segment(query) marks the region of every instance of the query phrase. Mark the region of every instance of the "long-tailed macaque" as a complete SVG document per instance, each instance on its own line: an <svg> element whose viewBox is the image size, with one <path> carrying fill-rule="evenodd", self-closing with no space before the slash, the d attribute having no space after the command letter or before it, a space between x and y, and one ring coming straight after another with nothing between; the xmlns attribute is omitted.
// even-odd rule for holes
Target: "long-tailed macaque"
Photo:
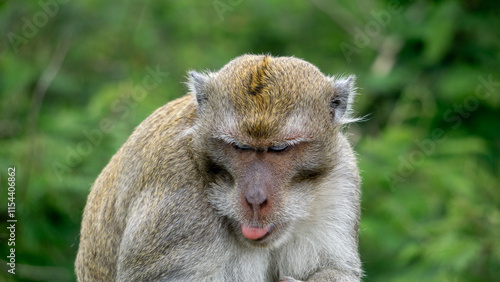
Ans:
<svg viewBox="0 0 500 282"><path fill-rule="evenodd" d="M326 76L310 63L293 57L274 57L267 55L244 55L233 60L217 72L190 72L188 85L190 93L161 107L139 125L123 146L113 157L94 183L84 212L76 270L78 281L360 281L362 273L357 244L360 213L360 179L354 153L343 132L345 125L352 121L350 110L354 94L354 77L347 78Z"/></svg>

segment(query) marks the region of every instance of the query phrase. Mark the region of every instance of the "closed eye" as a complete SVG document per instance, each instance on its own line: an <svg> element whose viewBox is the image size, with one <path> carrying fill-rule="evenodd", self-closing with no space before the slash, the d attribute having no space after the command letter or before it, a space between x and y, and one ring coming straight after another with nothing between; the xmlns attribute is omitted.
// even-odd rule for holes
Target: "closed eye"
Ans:
<svg viewBox="0 0 500 282"><path fill-rule="evenodd" d="M239 150L253 150L253 148L247 145L239 144L234 144L234 148L238 149Z"/></svg>
<svg viewBox="0 0 500 282"><path fill-rule="evenodd" d="M285 150L290 146L286 144L282 144L284 145L273 146L269 147L268 150L270 152L281 152Z"/></svg>

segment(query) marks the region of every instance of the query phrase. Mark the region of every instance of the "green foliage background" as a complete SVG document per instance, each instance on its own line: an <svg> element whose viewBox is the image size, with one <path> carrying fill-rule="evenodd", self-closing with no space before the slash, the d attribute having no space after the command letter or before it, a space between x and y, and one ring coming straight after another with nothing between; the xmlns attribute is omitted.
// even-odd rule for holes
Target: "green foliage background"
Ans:
<svg viewBox="0 0 500 282"><path fill-rule="evenodd" d="M266 53L303 58L329 74L357 74L360 94L355 107L358 114L367 119L350 127L351 139L357 150L363 179L363 212L360 236L360 250L366 273L365 281L500 281L500 90L500 7L496 1L465 0L415 1L355 0L265 1L261 0L171 1L132 0L116 1L71 1L67 0L7 1L0 1L0 180L1 184L0 215L0 281L71 281L75 279L72 268L78 245L79 224L89 188L103 167L140 122L158 107L186 93L185 82L187 70L218 69L231 59L244 53ZM6 274L7 238L7 167L16 166L16 259L16 275ZM169 74L145 94L137 91L153 68Z"/></svg>

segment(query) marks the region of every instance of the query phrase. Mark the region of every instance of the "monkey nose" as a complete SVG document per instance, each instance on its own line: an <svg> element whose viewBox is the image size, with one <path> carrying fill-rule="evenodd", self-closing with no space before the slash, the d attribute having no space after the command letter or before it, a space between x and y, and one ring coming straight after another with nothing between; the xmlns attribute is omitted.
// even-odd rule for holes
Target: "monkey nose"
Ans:
<svg viewBox="0 0 500 282"><path fill-rule="evenodd" d="M258 191L253 190L255 191L248 191L245 195L246 200L248 205L252 207L255 210L259 210L267 204L267 196L265 192L261 190L256 190Z"/></svg>

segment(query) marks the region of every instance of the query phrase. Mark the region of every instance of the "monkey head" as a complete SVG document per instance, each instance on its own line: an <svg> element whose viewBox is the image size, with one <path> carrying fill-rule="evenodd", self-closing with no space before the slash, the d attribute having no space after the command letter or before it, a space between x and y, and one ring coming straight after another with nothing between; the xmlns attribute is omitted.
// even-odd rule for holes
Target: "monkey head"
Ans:
<svg viewBox="0 0 500 282"><path fill-rule="evenodd" d="M335 177L341 169L345 157L342 150L342 126L350 121L350 105L354 95L354 77L342 78L325 76L313 65L297 58L245 55L233 60L217 72L198 73L190 72L188 86L196 99L198 108L195 126L188 131L192 133L192 150L200 170L207 182L207 198L220 216L226 218L236 239L250 246L277 247L294 234L293 228L307 228L307 224L314 224L315 217L322 205L314 205L329 191L334 189Z"/></svg>

